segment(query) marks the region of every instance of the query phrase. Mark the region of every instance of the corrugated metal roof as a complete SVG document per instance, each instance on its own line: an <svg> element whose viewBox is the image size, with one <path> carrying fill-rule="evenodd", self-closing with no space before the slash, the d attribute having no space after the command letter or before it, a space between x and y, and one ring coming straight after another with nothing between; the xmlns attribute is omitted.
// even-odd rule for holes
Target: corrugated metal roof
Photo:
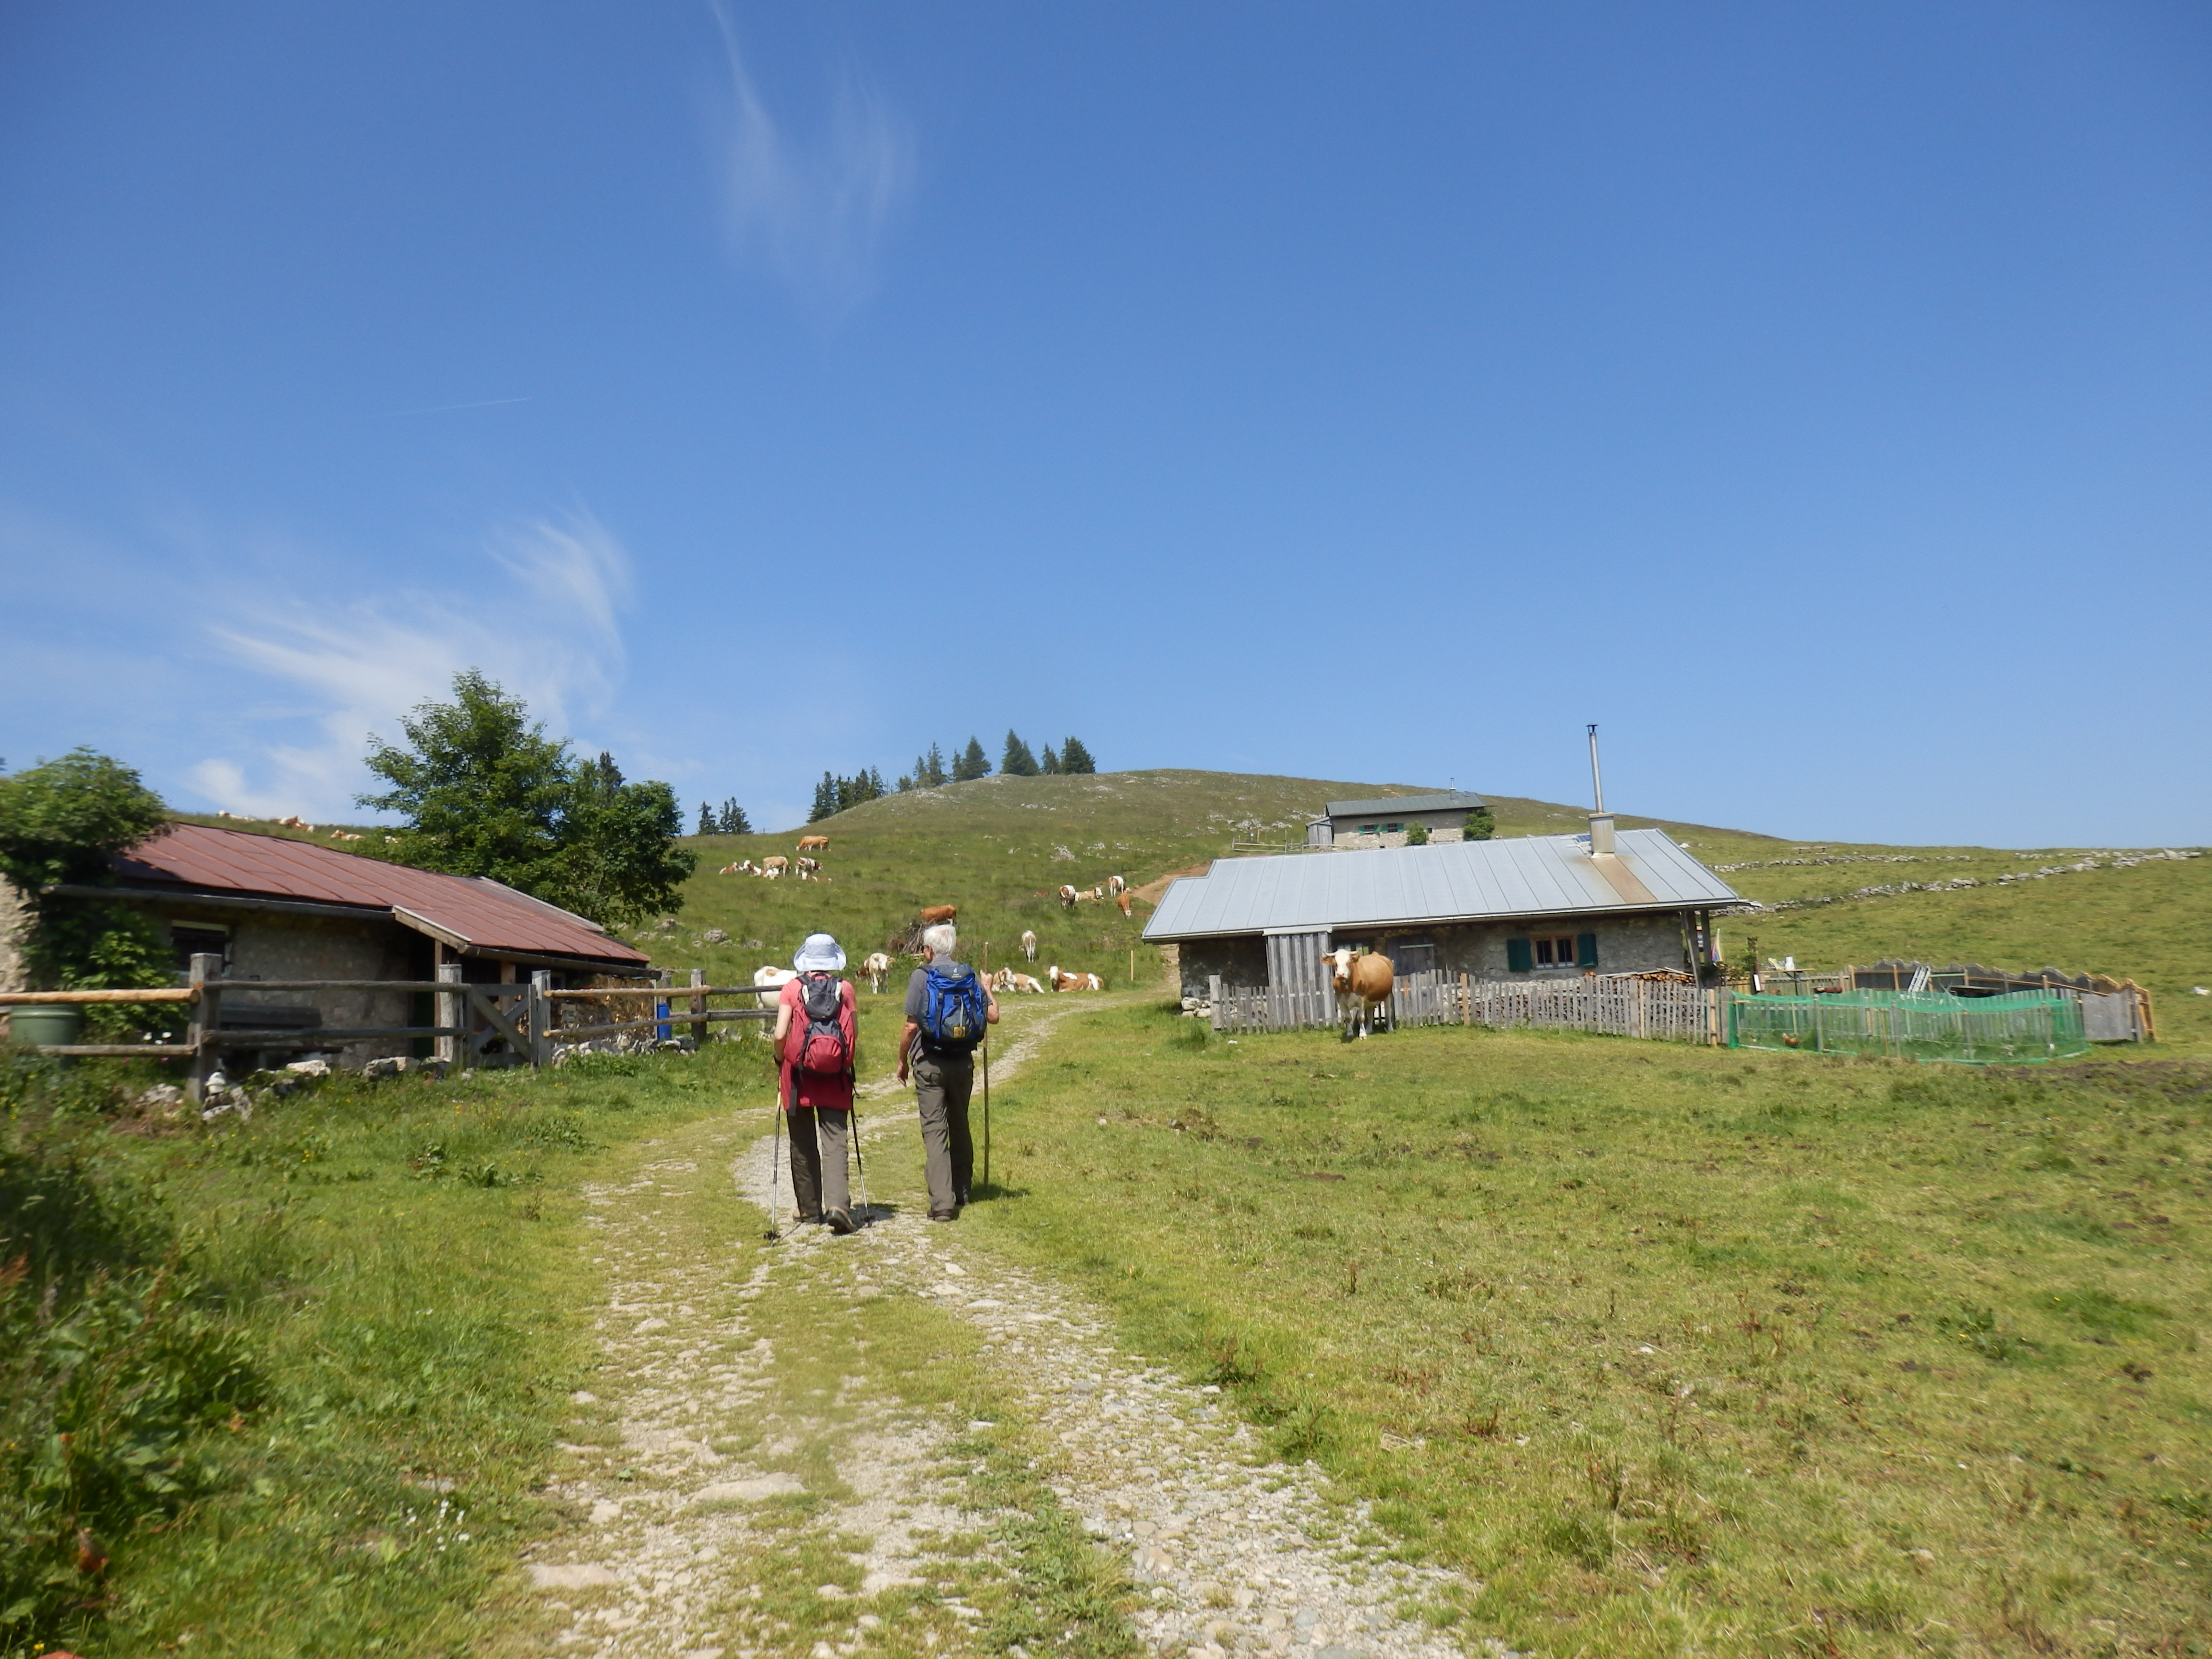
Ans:
<svg viewBox="0 0 2212 1659"><path fill-rule="evenodd" d="M1528 837L1333 854L1265 856L1217 860L1205 877L1182 878L1170 885L1143 933L1146 939L1169 940L1285 930L1353 927L1611 911L1666 910L1735 902L1740 896L1659 830L1618 832L1617 871L1632 880L1616 884L1582 836ZM1648 903L1623 898L1638 884L1651 896Z"/></svg>
<svg viewBox="0 0 2212 1659"><path fill-rule="evenodd" d="M126 884L147 888L167 884L247 896L349 905L389 915L395 907L404 908L466 943L469 951L583 957L641 965L650 958L583 918L490 880L422 871L278 836L177 823L110 865Z"/></svg>
<svg viewBox="0 0 2212 1659"><path fill-rule="evenodd" d="M1474 811L1488 805L1483 797L1464 791L1428 795L1382 798L1377 799L1329 802L1325 809L1331 817L1385 815L1393 812L1429 812L1459 810Z"/></svg>

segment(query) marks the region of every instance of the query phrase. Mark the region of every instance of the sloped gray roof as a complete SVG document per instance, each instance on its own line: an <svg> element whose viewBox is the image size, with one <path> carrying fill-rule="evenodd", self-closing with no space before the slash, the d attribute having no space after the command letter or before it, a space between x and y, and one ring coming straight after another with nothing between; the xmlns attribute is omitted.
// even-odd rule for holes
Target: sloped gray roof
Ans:
<svg viewBox="0 0 2212 1659"><path fill-rule="evenodd" d="M1650 896L1649 900L1626 898L1591 855L1587 837L1560 836L1456 842L1392 849L1225 859L1214 861L1206 877L1182 878L1170 886L1142 935L1151 940L1589 913L1668 910L1735 902L1740 896L1660 830L1619 831L1616 866Z"/></svg>
<svg viewBox="0 0 2212 1659"><path fill-rule="evenodd" d="M1364 800L1328 802L1325 810L1330 817L1369 816L1482 809L1488 805L1483 798L1467 791L1428 795L1391 797Z"/></svg>

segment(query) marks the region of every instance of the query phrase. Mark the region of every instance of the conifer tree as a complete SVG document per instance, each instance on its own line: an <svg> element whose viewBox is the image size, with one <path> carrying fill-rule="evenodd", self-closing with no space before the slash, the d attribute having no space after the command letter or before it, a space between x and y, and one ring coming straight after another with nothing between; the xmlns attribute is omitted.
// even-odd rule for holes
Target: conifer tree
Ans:
<svg viewBox="0 0 2212 1659"><path fill-rule="evenodd" d="M717 822L708 803L702 801L700 805L698 827L696 834L703 836L717 834Z"/></svg>
<svg viewBox="0 0 2212 1659"><path fill-rule="evenodd" d="M1000 769L1003 775L1012 776L1034 776L1038 775L1037 763L1028 745L1011 727L1006 733Z"/></svg>
<svg viewBox="0 0 2212 1659"><path fill-rule="evenodd" d="M1060 774L1062 769L1060 757L1053 747L1048 743L1042 750L1039 764L1041 775L1052 775Z"/></svg>
<svg viewBox="0 0 2212 1659"><path fill-rule="evenodd" d="M1097 772L1096 762L1091 753L1078 738L1071 736L1066 738L1060 750L1060 769L1063 773L1089 775Z"/></svg>
<svg viewBox="0 0 2212 1659"><path fill-rule="evenodd" d="M837 800L837 780L827 770L815 787L813 799L807 822L813 823L830 816L839 810Z"/></svg>
<svg viewBox="0 0 2212 1659"><path fill-rule="evenodd" d="M754 833L747 815L734 798L726 799L721 808L719 824L719 833L726 836L742 836Z"/></svg>
<svg viewBox="0 0 2212 1659"><path fill-rule="evenodd" d="M951 781L957 782L977 780L988 775L991 770L991 766L978 738L971 735L966 748L956 760L952 767Z"/></svg>

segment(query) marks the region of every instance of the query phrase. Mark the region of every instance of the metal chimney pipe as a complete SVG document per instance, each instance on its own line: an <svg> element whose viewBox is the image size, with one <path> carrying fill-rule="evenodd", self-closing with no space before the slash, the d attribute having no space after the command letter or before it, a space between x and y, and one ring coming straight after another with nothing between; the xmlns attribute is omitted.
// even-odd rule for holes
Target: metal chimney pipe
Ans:
<svg viewBox="0 0 2212 1659"><path fill-rule="evenodd" d="M1613 855L1615 852L1614 821L1604 809L1597 737L1597 724L1593 722L1588 727L1595 799L1595 808L1589 819L1590 852L1594 855Z"/></svg>

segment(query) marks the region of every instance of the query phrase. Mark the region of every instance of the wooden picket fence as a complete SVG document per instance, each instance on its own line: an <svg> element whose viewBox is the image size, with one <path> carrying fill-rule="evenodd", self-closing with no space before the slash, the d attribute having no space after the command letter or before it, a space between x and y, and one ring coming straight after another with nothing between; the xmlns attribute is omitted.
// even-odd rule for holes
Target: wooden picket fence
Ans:
<svg viewBox="0 0 2212 1659"><path fill-rule="evenodd" d="M1714 1044L1723 1041L1722 991L1689 984L1620 975L1516 981L1480 981L1436 971L1407 975L1395 982L1389 1008L1391 1026L1451 1024L1577 1030L1623 1036ZM1334 993L1325 988L1273 987L1236 988L1212 981L1212 1028L1225 1032L1334 1029L1340 1022Z"/></svg>

